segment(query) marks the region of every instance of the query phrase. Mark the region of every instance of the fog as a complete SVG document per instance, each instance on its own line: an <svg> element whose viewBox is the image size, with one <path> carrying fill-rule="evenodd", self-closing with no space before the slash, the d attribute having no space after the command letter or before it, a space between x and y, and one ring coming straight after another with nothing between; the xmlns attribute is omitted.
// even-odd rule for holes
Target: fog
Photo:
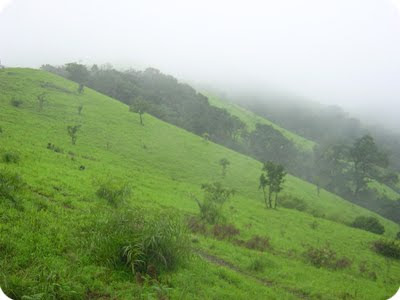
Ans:
<svg viewBox="0 0 400 300"><path fill-rule="evenodd" d="M61 64L74 61L87 64L107 62L122 68L132 67L141 69L151 66L189 82L207 84L230 93L240 90L278 91L328 104L337 104L359 116L370 116L373 122L384 122L387 126L400 128L400 121L397 117L400 95L400 0L345 0L215 1L153 0L147 1L107 0L0 0L0 59L5 66L38 67L43 64Z"/></svg>

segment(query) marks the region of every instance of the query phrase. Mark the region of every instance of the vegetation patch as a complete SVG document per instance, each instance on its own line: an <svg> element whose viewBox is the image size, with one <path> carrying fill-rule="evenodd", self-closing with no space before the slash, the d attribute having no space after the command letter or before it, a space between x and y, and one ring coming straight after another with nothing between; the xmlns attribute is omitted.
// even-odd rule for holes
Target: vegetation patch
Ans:
<svg viewBox="0 0 400 300"><path fill-rule="evenodd" d="M381 224L377 218L370 216L371 217L363 216L359 216L352 222L351 226L357 228L372 232L378 234L383 234L385 230L383 225Z"/></svg>
<svg viewBox="0 0 400 300"><path fill-rule="evenodd" d="M18 197L18 192L23 188L24 184L23 180L21 178L18 174L16 174L4 169L0 170L0 199L4 199L9 201L11 202L15 205L19 204L20 201Z"/></svg>
<svg viewBox="0 0 400 300"><path fill-rule="evenodd" d="M2 154L2 161L5 163L18 163L20 160L20 155L18 153L10 151L8 151Z"/></svg>
<svg viewBox="0 0 400 300"><path fill-rule="evenodd" d="M246 248L263 252L272 249L272 247L270 243L270 239L267 237L263 237L256 235L247 240L248 241L238 239L234 240L234 243L238 245Z"/></svg>
<svg viewBox="0 0 400 300"><path fill-rule="evenodd" d="M383 239L382 240L378 240L373 243L373 249L378 253L384 256L396 259L400 259L400 243L399 241Z"/></svg>
<svg viewBox="0 0 400 300"><path fill-rule="evenodd" d="M308 207L307 203L302 199L297 197L293 197L287 196L286 197L282 197L281 202L281 206L290 209L295 209L299 211L306 211Z"/></svg>
<svg viewBox="0 0 400 300"><path fill-rule="evenodd" d="M218 239L221 240L225 239L229 239L239 234L240 232L241 231L234 226L235 225L229 224L215 224L213 227L212 232L213 236Z"/></svg>
<svg viewBox="0 0 400 300"><path fill-rule="evenodd" d="M114 178L112 178L99 182L96 194L100 198L106 200L109 205L116 207L122 204L131 194L131 188L129 184Z"/></svg>
<svg viewBox="0 0 400 300"><path fill-rule="evenodd" d="M351 266L352 262L349 258L345 257L337 258L336 252L328 246L323 247L319 248L314 247L310 247L306 250L304 254L307 260L315 266L319 268L323 267L327 268L336 269L342 269Z"/></svg>
<svg viewBox="0 0 400 300"><path fill-rule="evenodd" d="M10 102L11 105L15 107L20 107L23 103L24 102L20 99L14 98L12 98Z"/></svg>

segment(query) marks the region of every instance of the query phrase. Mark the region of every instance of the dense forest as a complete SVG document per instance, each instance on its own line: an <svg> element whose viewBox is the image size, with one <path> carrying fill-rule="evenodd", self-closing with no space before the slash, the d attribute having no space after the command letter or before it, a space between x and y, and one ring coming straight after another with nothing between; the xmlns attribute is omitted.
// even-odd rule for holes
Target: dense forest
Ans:
<svg viewBox="0 0 400 300"><path fill-rule="evenodd" d="M273 127L265 124L257 124L254 130L249 130L244 122L224 109L212 106L206 97L188 85L179 82L172 76L163 74L157 69L149 68L144 71L129 70L120 72L109 65L99 67L95 65L89 68L78 63L70 63L63 66L44 65L41 69L55 73L79 83L81 93L85 85L129 105L131 110L140 114L140 122L145 125L141 115L147 113L184 129L239 152L253 157L262 162L274 161L283 165L290 173L316 184L318 194L320 188L324 188L399 223L400 198L395 201L369 187L369 183L374 181L386 184L399 192L397 170L400 169L400 152L396 140L365 127L357 120L350 117L337 107L327 107L318 111L298 106L287 107L259 101L245 102L248 108L269 119L319 144L311 152L297 148L294 143Z"/></svg>

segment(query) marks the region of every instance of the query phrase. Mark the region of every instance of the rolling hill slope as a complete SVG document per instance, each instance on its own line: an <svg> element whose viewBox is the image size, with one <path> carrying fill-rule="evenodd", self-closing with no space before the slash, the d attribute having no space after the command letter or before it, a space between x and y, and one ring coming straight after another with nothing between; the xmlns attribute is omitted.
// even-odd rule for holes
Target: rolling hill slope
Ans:
<svg viewBox="0 0 400 300"><path fill-rule="evenodd" d="M20 174L26 184L23 194L23 208L16 208L0 197L0 287L16 298L39 299L63 298L70 299L116 298L121 299L160 297L160 290L172 299L220 299L225 298L252 299L382 299L393 295L398 288L400 275L400 261L382 257L371 250L370 243L378 239L378 235L345 226L359 215L373 215L385 225L385 236L393 238L399 229L396 224L323 190L318 197L315 186L289 175L285 184L284 195L303 199L307 206L304 212L283 208L265 209L258 185L261 163L152 117L144 114L144 126L140 125L138 115L130 112L126 105L88 89L81 95L75 93L76 84L46 72L28 69L5 69L0 72L0 153L19 153L20 161L16 164L0 163L0 169ZM186 215L197 214L198 208L190 193L201 196L201 184L220 180L225 185L235 189L237 193L225 208L226 222L241 230L236 239L245 241L260 235L271 245L265 251L249 249L231 239L217 239L211 235L192 233L193 259L175 271L162 274L163 285L144 287L136 283L128 267L99 263L90 253L91 223L114 211L96 196L97 182L101 179L110 177L129 182L134 188L127 205L163 210L170 208ZM345 257L352 263L344 269L317 268L303 256L310 247L327 247L334 250L338 257ZM72 145L66 127L80 125L76 145ZM218 161L224 157L231 162L225 178L221 178ZM40 109L36 96L44 92L47 100ZM13 98L23 101L18 107L9 104ZM53 151L47 148L49 143L58 146L60 151ZM82 113L78 115L78 107L82 105Z"/></svg>

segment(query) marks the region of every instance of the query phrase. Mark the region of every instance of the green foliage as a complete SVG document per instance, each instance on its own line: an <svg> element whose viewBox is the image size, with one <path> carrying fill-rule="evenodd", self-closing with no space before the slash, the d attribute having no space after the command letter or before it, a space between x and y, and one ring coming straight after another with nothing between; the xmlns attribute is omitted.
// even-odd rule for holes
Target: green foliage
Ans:
<svg viewBox="0 0 400 300"><path fill-rule="evenodd" d="M262 173L259 179L259 189L263 190L265 204L272 209L272 194L275 193L275 204L274 208L276 208L278 200L278 196L279 192L283 189L282 185L284 181L284 177L288 174L284 171L284 167L281 165L270 161L264 164L262 170L267 173ZM265 190L268 185L268 199Z"/></svg>
<svg viewBox="0 0 400 300"><path fill-rule="evenodd" d="M122 257L124 261L131 269L134 274L137 272L146 273L155 277L153 273L158 273L164 270L169 271L176 269L179 265L187 260L190 254L189 240L185 226L177 214L169 212L164 212L151 215L136 215L133 221L131 216L128 225L133 232L126 237L125 246L122 247Z"/></svg>
<svg viewBox="0 0 400 300"><path fill-rule="evenodd" d="M65 71L66 69L68 78L80 84L84 84L88 80L89 76L89 72L85 66L81 64L73 63L68 63L67 65L66 63Z"/></svg>
<svg viewBox="0 0 400 300"><path fill-rule="evenodd" d="M369 217L365 216L359 216L352 222L351 226L378 234L382 234L386 231L385 230L384 226L381 224L377 218L370 216Z"/></svg>
<svg viewBox="0 0 400 300"><path fill-rule="evenodd" d="M400 259L400 243L399 241L383 239L374 242L373 245L374 250L380 254L384 256L396 259Z"/></svg>
<svg viewBox="0 0 400 300"><path fill-rule="evenodd" d="M6 151L8 152L3 153L2 156L2 161L5 163L18 163L20 160L20 155L16 152Z"/></svg>
<svg viewBox="0 0 400 300"><path fill-rule="evenodd" d="M235 227L234 225L230 224L215 224L212 229L212 233L214 237L220 240L227 239L229 239L236 235L240 234L240 230Z"/></svg>
<svg viewBox="0 0 400 300"><path fill-rule="evenodd" d="M23 103L24 102L20 99L14 98L12 98L10 102L11 105L15 107L20 107Z"/></svg>
<svg viewBox="0 0 400 300"><path fill-rule="evenodd" d="M96 193L99 198L106 200L108 204L114 207L117 207L123 204L131 195L131 188L129 184L120 180L111 178L104 181L98 183L98 187Z"/></svg>
<svg viewBox="0 0 400 300"><path fill-rule="evenodd" d="M84 84L83 83L79 83L77 91L78 91L78 94L82 94L84 90Z"/></svg>
<svg viewBox="0 0 400 300"><path fill-rule="evenodd" d="M78 106L78 114L81 115L83 109L83 105L82 104Z"/></svg>
<svg viewBox="0 0 400 300"><path fill-rule="evenodd" d="M400 230L398 233L397 231L396 238L398 240L400 240Z"/></svg>
<svg viewBox="0 0 400 300"><path fill-rule="evenodd" d="M358 196L359 192L367 187L368 181L374 178L379 178L379 173L377 167L386 168L388 165L388 158L385 154L380 152L372 136L368 135L364 135L362 138L357 139L349 151L349 160L353 163L353 167L352 180L355 187L354 195Z"/></svg>
<svg viewBox="0 0 400 300"><path fill-rule="evenodd" d="M233 189L223 187L221 183L216 182L211 184L203 184L201 187L204 192L204 196L202 201L198 200L195 196L194 198L198 205L200 212L200 218L211 224L214 224L220 221L222 217L222 208L225 202L229 200L229 198L233 196L235 192Z"/></svg>
<svg viewBox="0 0 400 300"><path fill-rule="evenodd" d="M18 193L21 191L24 186L24 183L20 176L5 169L0 169L0 200L3 199L7 200L11 202L16 205L17 203L18 205L20 201L18 197Z"/></svg>
<svg viewBox="0 0 400 300"><path fill-rule="evenodd" d="M255 257L257 258L252 259L248 267L249 270L252 271L257 272L261 272L265 270L266 265L263 260L259 257Z"/></svg>
<svg viewBox="0 0 400 300"><path fill-rule="evenodd" d="M308 207L307 202L302 199L297 197L293 197L288 196L281 198L281 206L287 208L291 209L295 209L299 211L306 211Z"/></svg>
<svg viewBox="0 0 400 300"><path fill-rule="evenodd" d="M223 158L219 160L219 164L222 168L222 173L221 171L222 177L225 177L226 173L227 166L231 165L230 164L230 161L228 159L224 158Z"/></svg>
<svg viewBox="0 0 400 300"><path fill-rule="evenodd" d="M61 148L51 143L48 143L47 148L48 149L53 151L57 153L64 153L64 150Z"/></svg>
<svg viewBox="0 0 400 300"><path fill-rule="evenodd" d="M149 107L148 103L141 97L139 97L141 96L137 97L133 100L132 101L129 108L131 112L134 112L139 114L140 120L140 124L144 126L143 121L142 115L148 111Z"/></svg>
<svg viewBox="0 0 400 300"><path fill-rule="evenodd" d="M77 137L77 133L81 126L82 125L72 125L74 126L70 125L72 126L67 126L67 131L69 136L71 137L71 141L74 146L76 143Z"/></svg>

